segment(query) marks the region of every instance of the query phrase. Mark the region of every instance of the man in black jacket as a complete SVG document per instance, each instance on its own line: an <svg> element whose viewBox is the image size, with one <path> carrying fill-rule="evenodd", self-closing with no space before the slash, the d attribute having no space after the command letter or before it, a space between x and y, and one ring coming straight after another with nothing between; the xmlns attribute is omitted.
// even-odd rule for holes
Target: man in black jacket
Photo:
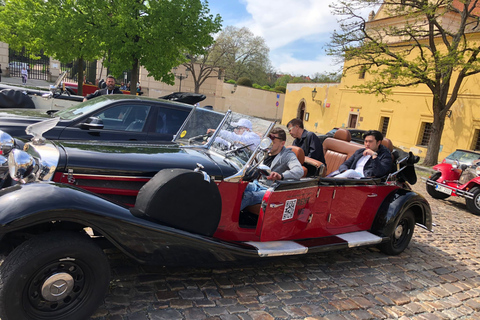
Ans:
<svg viewBox="0 0 480 320"><path fill-rule="evenodd" d="M376 130L370 130L364 133L364 142L365 148L357 150L352 156L339 167L340 174L334 176L337 178L359 178L366 177L370 178L375 177L383 177L389 172L392 167L393 160L390 151L384 146L381 143L383 139L383 134Z"/></svg>
<svg viewBox="0 0 480 320"><path fill-rule="evenodd" d="M323 151L323 147L322 143L315 133L305 130L303 125L303 121L299 119L293 119L287 123L287 128L291 136L294 138L293 145L301 148L304 150L305 156L315 159L321 162L326 165Z"/></svg>
<svg viewBox="0 0 480 320"><path fill-rule="evenodd" d="M106 88L97 90L93 93L86 96L83 101L85 101L102 95L117 94L123 94L121 90L115 86L115 79L112 75L108 75L107 77L106 84Z"/></svg>

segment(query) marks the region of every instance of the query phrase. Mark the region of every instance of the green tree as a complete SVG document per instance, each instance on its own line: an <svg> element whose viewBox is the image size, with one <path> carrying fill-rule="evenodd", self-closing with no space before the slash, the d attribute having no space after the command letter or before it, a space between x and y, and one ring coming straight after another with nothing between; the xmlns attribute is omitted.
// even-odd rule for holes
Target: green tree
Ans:
<svg viewBox="0 0 480 320"><path fill-rule="evenodd" d="M313 75L312 82L317 83L337 83L341 81L341 73L327 72L323 72L325 73L316 73Z"/></svg>
<svg viewBox="0 0 480 320"><path fill-rule="evenodd" d="M340 16L341 30L333 33L329 53L345 59L344 72L358 72L363 70L371 76L365 78L365 83L354 87L361 93L375 93L386 98L394 87L409 87L424 84L432 92L432 101L433 121L431 135L424 164L431 165L437 164L441 138L445 123L445 116L457 99L459 91L465 79L480 72L480 62L478 58L480 50L479 44L471 40L470 35L478 30L479 19L477 11L478 0L463 0L459 1L447 0L389 0L385 1L373 0L340 0L331 6L334 14ZM371 6L376 9L381 5L387 15L396 19L382 19L382 23L375 22L371 13L368 21L361 16L360 12Z"/></svg>
<svg viewBox="0 0 480 320"><path fill-rule="evenodd" d="M112 0L106 2L108 15L108 29L104 30L106 47L113 48L107 52L106 65L113 74L120 75L125 69L130 69L132 75L131 84L138 82L138 72L140 66L144 66L150 76L157 80L170 84L174 84L174 75L169 71L173 68L187 61L187 54L194 55L201 54L205 48L214 43L212 34L219 31L221 27L221 17L209 14L208 2L199 0L177 0L173 1L151 0Z"/></svg>
<svg viewBox="0 0 480 320"><path fill-rule="evenodd" d="M268 57L269 49L262 37L256 36L247 28L239 28L232 26L228 26L216 37L216 44L212 49L210 53L210 59L218 61L218 65L225 69L225 78L237 80L241 77L249 77L253 82L258 83L263 85L267 83L267 74L271 69L271 64Z"/></svg>
<svg viewBox="0 0 480 320"><path fill-rule="evenodd" d="M24 47L34 52L42 51L46 54L65 63L76 60L79 66L83 66L84 60L95 60L100 56L102 45L100 30L104 16L99 10L105 1L95 0L51 0L47 1L39 0L5 0L5 7L0 7L0 40L8 43L10 47L16 50L20 50ZM82 94L83 72L83 67L78 67L78 82L79 94Z"/></svg>

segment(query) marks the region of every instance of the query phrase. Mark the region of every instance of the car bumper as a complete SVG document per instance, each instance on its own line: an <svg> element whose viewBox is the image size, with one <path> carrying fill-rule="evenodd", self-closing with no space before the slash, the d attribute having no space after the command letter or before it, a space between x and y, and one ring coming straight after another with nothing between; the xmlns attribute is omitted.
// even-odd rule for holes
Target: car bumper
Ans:
<svg viewBox="0 0 480 320"><path fill-rule="evenodd" d="M458 196L473 200L474 195L468 191L459 189L446 184L435 181L430 179L426 179L425 181L427 185L433 186L438 192L441 192L449 195Z"/></svg>

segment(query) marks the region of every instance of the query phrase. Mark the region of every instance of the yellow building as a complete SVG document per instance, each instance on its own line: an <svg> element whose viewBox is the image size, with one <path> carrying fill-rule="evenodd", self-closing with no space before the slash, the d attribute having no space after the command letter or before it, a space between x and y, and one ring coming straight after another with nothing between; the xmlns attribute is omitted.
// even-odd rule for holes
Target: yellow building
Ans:
<svg viewBox="0 0 480 320"><path fill-rule="evenodd" d="M283 125L293 118L303 118L305 129L318 133L325 133L335 127L357 128L366 130L373 129L381 131L393 142L395 146L423 157L426 155L430 127L433 121L432 102L432 93L424 84L416 87L398 88L394 89L391 98L395 101L379 102L380 98L372 94L360 94L355 90L349 88L368 80L369 73L349 72L340 83L332 84L288 84L282 121ZM440 160L458 148L476 150L480 150L480 94L478 90L480 82L480 73L469 77L465 78L457 99L447 116L441 142L439 157ZM396 18L386 18L381 9L374 18L376 23L381 20L390 19L394 20L398 23ZM469 34L471 41L480 42L480 33Z"/></svg>

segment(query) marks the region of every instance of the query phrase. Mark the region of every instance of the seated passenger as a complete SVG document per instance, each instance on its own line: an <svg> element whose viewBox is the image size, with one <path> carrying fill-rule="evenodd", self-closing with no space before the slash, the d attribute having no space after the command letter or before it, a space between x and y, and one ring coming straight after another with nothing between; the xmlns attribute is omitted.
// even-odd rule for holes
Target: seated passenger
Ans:
<svg viewBox="0 0 480 320"><path fill-rule="evenodd" d="M250 150L254 151L259 144L261 139L259 135L252 131L252 124L250 120L242 118L237 122L232 122L231 124L234 128L234 133L226 130L221 130L218 137L223 139L218 139L223 143L228 144L228 141L233 142L238 142L245 145L248 145ZM215 129L208 129L207 133L215 132Z"/></svg>
<svg viewBox="0 0 480 320"><path fill-rule="evenodd" d="M324 156L323 147L322 143L316 134L312 132L306 130L303 125L303 121L299 119L293 119L288 122L287 127L290 134L294 138L293 145L299 147L303 149L306 157L309 157L319 161L326 165L326 162Z"/></svg>
<svg viewBox="0 0 480 320"><path fill-rule="evenodd" d="M364 142L365 148L359 149L348 159L340 166L338 172L329 175L338 178L360 178L364 177L371 178L377 177L376 178L385 176L391 169L393 160L390 151L384 146L381 143L383 139L383 134L376 130L371 130L364 133Z"/></svg>
<svg viewBox="0 0 480 320"><path fill-rule="evenodd" d="M276 127L271 132L269 137L272 139L273 144L270 152L263 162L263 164L269 166L272 170L271 174L260 182L257 180L249 183L244 193L241 205L241 211L248 206L260 203L267 189L274 181L278 180L291 179L298 180L302 177L304 173L303 169L294 152L284 147L286 140L286 133L282 128Z"/></svg>

